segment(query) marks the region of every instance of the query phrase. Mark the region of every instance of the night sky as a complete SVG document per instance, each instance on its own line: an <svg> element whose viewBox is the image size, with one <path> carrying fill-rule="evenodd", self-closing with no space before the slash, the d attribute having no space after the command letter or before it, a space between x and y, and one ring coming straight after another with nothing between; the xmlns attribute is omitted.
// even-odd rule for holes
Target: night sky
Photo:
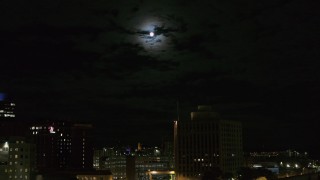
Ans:
<svg viewBox="0 0 320 180"><path fill-rule="evenodd" d="M246 151L257 150L276 150L295 149L309 152L315 157L320 157L319 133L320 101L319 65L320 55L320 12L316 5L317 0L269 0L265 2L228 0L205 1L173 0L149 1L117 0L4 0L0 2L0 42L1 46L0 63L0 92L5 93L7 98L16 102L20 121L44 120L67 120L86 121L95 124L99 145L110 144L118 141L128 143L160 144L162 139L172 135L172 123L177 117L177 101L179 101L181 119L189 120L190 111L195 111L198 104L212 105L217 112L225 119L243 121L244 133L244 147Z"/></svg>

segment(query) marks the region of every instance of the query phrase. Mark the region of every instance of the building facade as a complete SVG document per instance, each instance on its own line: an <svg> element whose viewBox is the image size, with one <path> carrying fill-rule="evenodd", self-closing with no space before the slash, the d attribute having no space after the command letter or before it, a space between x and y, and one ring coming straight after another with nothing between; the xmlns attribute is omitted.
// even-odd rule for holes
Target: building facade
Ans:
<svg viewBox="0 0 320 180"><path fill-rule="evenodd" d="M16 104L12 102L4 101L0 101L0 119L3 118L14 118L16 116L15 113L15 108Z"/></svg>
<svg viewBox="0 0 320 180"><path fill-rule="evenodd" d="M35 171L35 148L34 144L27 142L25 138L21 137L11 137L6 140L1 142L0 153L1 158L0 167L0 179L7 180L12 180L10 179L19 180L28 180L32 178Z"/></svg>
<svg viewBox="0 0 320 180"><path fill-rule="evenodd" d="M36 166L39 171L57 170L66 169L92 169L93 163L93 147L92 124L80 124L68 122L60 121L55 122L48 122L38 123L33 125L29 127L29 133L32 139L36 146Z"/></svg>
<svg viewBox="0 0 320 180"><path fill-rule="evenodd" d="M101 170L102 169L110 170L113 176L113 179L126 179L130 180L143 179L150 179L150 172L157 172L156 174L162 178L167 177L173 176L172 172L173 168L172 158L173 159L172 153L166 152L170 147L167 149L162 149L158 147L149 147L147 148L143 147L139 144L137 150L132 150L128 147L120 148L104 148L102 152L96 152L97 157L94 159L100 159L101 162L96 164L103 164L99 166ZM103 156L100 155L103 154Z"/></svg>
<svg viewBox="0 0 320 180"><path fill-rule="evenodd" d="M198 111L194 112L191 112L191 120L187 121L174 121L175 167L178 179L200 179L206 171L208 172L215 168L221 169L225 173L233 173L241 167L243 163L242 131L241 123L238 122L225 120L221 119L218 113L212 111L211 106L198 106Z"/></svg>

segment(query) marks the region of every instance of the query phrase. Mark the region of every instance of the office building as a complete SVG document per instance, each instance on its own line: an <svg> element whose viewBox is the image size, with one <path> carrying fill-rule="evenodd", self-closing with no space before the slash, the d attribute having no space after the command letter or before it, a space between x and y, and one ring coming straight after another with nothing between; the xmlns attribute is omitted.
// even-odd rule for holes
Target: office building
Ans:
<svg viewBox="0 0 320 180"><path fill-rule="evenodd" d="M71 147L72 151L71 152L71 164L73 169L89 169L89 170L93 169L93 151L94 153L93 144L93 131L92 133L93 128L92 124L76 123L71 126L71 140L72 144Z"/></svg>
<svg viewBox="0 0 320 180"><path fill-rule="evenodd" d="M42 171L68 169L92 169L93 163L93 143L92 128L93 128L91 124L83 124L61 121L57 121L53 122L49 121L35 124L29 128L30 133L29 133L36 146L36 165L38 170Z"/></svg>
<svg viewBox="0 0 320 180"><path fill-rule="evenodd" d="M4 139L1 141L0 154L0 179L7 180L15 179L16 180L30 180L35 171L35 148L34 144L27 142L25 138L21 137L11 137L8 139Z"/></svg>
<svg viewBox="0 0 320 180"><path fill-rule="evenodd" d="M93 168L96 170L105 169L102 167L104 167L102 163L105 161L106 154L106 150L105 148L103 149L96 149L94 150L93 159Z"/></svg>
<svg viewBox="0 0 320 180"><path fill-rule="evenodd" d="M178 179L200 179L204 173L210 171L215 168L221 169L225 173L234 173L242 166L243 160L242 135L242 128L241 123L233 121L223 120L218 113L214 112L210 106L198 106L198 111L194 112L191 112L191 120L179 120L174 122L175 168Z"/></svg>

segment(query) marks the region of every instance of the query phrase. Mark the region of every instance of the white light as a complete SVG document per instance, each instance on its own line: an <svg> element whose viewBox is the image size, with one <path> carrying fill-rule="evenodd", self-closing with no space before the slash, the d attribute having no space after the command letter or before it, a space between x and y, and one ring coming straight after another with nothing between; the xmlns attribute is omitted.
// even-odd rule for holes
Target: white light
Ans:
<svg viewBox="0 0 320 180"><path fill-rule="evenodd" d="M9 148L9 146L8 142L5 142L3 147L5 148Z"/></svg>
<svg viewBox="0 0 320 180"><path fill-rule="evenodd" d="M152 37L155 35L154 32L150 32L149 34L151 38Z"/></svg>

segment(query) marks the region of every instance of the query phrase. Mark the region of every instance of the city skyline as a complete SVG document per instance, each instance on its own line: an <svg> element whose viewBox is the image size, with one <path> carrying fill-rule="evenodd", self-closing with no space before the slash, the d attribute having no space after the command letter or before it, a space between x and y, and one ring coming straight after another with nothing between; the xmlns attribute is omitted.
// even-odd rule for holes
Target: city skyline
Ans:
<svg viewBox="0 0 320 180"><path fill-rule="evenodd" d="M179 114L181 120L188 120L190 112L194 111L198 105L209 105L225 119L243 122L244 147L250 150L258 149L273 150L296 149L310 152L314 156L319 158L320 146L312 141L318 136L319 118L319 54L317 50L319 46L319 13L313 4L297 0L258 2L251 0L241 2L233 1L228 2L206 1L199 3L188 1L103 1L34 1L30 3L18 0L1 2L1 44L2 50L0 78L0 100L6 99L16 104L18 121L49 120L64 120L87 121L96 125L96 134L102 137L98 142L105 143L112 141L128 141L152 143L173 134L173 121L177 119L177 102L179 102Z"/></svg>

